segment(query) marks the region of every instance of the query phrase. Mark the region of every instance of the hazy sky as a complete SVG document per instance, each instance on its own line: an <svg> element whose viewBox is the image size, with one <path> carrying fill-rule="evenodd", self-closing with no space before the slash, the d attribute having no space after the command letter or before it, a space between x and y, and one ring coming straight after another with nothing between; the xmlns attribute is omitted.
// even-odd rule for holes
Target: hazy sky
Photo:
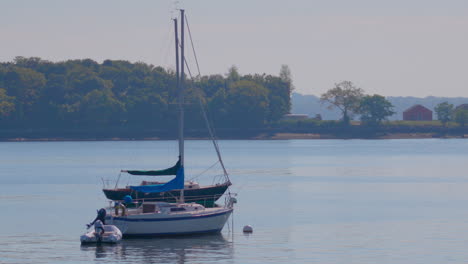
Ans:
<svg viewBox="0 0 468 264"><path fill-rule="evenodd" d="M225 73L231 65L236 65L241 73L264 73L278 74L281 64L290 65L297 92L319 95L341 80L350 80L367 92L396 96L468 96L468 0L323 0L292 0L288 1L266 0L186 0L178 2L178 6L186 9L201 68L202 74ZM0 61L10 61L16 56L35 56L54 61L82 58L91 58L100 62L105 59L119 59L144 62L173 68L173 52L172 19L176 1L160 0L0 0Z"/></svg>

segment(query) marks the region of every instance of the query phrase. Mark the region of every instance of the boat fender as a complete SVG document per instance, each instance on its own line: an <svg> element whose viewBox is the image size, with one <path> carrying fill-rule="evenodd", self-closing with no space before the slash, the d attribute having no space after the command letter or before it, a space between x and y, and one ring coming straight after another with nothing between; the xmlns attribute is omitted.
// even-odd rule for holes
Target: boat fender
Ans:
<svg viewBox="0 0 468 264"><path fill-rule="evenodd" d="M115 215L118 216L119 214L119 210L121 209L122 211L121 216L126 216L126 209L125 205L121 203L117 203L114 208L115 210Z"/></svg>
<svg viewBox="0 0 468 264"><path fill-rule="evenodd" d="M133 203L133 198L129 195L125 195L123 199L125 204L129 204Z"/></svg>

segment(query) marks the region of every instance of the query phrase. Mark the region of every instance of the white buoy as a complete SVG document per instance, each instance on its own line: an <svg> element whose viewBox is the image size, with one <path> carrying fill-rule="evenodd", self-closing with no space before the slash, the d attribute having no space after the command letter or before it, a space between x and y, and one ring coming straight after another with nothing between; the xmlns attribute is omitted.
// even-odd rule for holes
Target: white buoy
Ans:
<svg viewBox="0 0 468 264"><path fill-rule="evenodd" d="M243 227L243 232L246 233L252 233L253 231L253 230L252 226L248 225L247 225Z"/></svg>

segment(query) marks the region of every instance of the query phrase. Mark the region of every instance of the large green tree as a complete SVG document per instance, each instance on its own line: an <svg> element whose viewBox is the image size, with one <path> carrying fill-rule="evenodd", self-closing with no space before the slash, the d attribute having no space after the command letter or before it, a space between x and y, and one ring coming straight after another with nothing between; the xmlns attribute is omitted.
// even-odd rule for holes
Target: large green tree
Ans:
<svg viewBox="0 0 468 264"><path fill-rule="evenodd" d="M294 90L293 80L291 71L288 65L284 64L282 65L281 66L279 76L280 79L287 84L288 89L290 93Z"/></svg>
<svg viewBox="0 0 468 264"><path fill-rule="evenodd" d="M231 82L235 82L240 80L241 76L239 72L238 67L234 65L233 65L228 69L228 73L226 75L228 81Z"/></svg>
<svg viewBox="0 0 468 264"><path fill-rule="evenodd" d="M453 117L454 105L447 102L443 102L436 105L435 109L434 109L437 115L438 120L445 126L452 118Z"/></svg>
<svg viewBox="0 0 468 264"><path fill-rule="evenodd" d="M15 67L10 67L9 71L5 75L4 80L4 84L8 94L16 98L16 105L15 118L17 122L30 122L31 120L35 120L34 116L36 108L35 107L40 98L47 81L43 74L32 69L19 67L13 66Z"/></svg>
<svg viewBox="0 0 468 264"><path fill-rule="evenodd" d="M289 113L291 108L291 102L290 97L292 86L291 82L275 76L268 75L263 77L263 80L256 82L262 83L265 88L269 91L268 95L269 105L269 110L268 121L272 122L281 119L284 115Z"/></svg>
<svg viewBox="0 0 468 264"><path fill-rule="evenodd" d="M125 110L124 104L116 99L113 93L109 90L93 90L84 96L80 102L79 108L80 112L81 118L82 123L86 125L116 125L120 124L122 120L123 114Z"/></svg>
<svg viewBox="0 0 468 264"><path fill-rule="evenodd" d="M354 114L359 112L359 108L361 99L364 95L364 91L360 88L356 87L351 81L343 81L336 84L334 88L328 90L326 93L322 94L320 99L322 103L327 103L329 104L328 108L331 109L338 108L342 113L342 120L344 124L349 124L351 118Z"/></svg>
<svg viewBox="0 0 468 264"><path fill-rule="evenodd" d="M16 98L7 95L5 89L0 88L0 119L2 119L6 118L12 114L15 110L15 104L14 99Z"/></svg>
<svg viewBox="0 0 468 264"><path fill-rule="evenodd" d="M468 124L468 110L461 108L460 108L456 110L454 114L454 119L459 125L463 127L467 124Z"/></svg>
<svg viewBox="0 0 468 264"><path fill-rule="evenodd" d="M268 90L261 85L251 81L241 80L230 85L226 98L227 118L227 126L233 128L241 126L246 128L259 127L264 124L268 114L269 103L268 98Z"/></svg>
<svg viewBox="0 0 468 264"><path fill-rule="evenodd" d="M366 124L371 125L377 125L379 124L388 117L394 114L393 108L394 106L384 97L380 95L366 95L361 99L359 107L359 111L358 111L361 116L361 121Z"/></svg>
<svg viewBox="0 0 468 264"><path fill-rule="evenodd" d="M223 126L227 125L227 124L226 120L228 111L227 106L227 96L226 91L224 88L220 88L211 98L208 103L208 111L211 117L215 123L221 125L219 126Z"/></svg>

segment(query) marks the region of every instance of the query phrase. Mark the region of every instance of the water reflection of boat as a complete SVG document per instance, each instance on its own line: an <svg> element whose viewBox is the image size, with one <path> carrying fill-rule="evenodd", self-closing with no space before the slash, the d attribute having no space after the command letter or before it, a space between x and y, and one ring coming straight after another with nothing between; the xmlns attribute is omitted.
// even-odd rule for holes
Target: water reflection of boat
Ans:
<svg viewBox="0 0 468 264"><path fill-rule="evenodd" d="M234 253L232 244L224 238L223 234L213 234L209 235L180 238L164 238L156 240L144 239L127 239L118 244L113 245L95 246L81 246L81 250L87 252L94 252L96 258L110 263L117 262L124 260L131 260L132 263L176 263L195 262L199 263L228 260L233 258Z"/></svg>

